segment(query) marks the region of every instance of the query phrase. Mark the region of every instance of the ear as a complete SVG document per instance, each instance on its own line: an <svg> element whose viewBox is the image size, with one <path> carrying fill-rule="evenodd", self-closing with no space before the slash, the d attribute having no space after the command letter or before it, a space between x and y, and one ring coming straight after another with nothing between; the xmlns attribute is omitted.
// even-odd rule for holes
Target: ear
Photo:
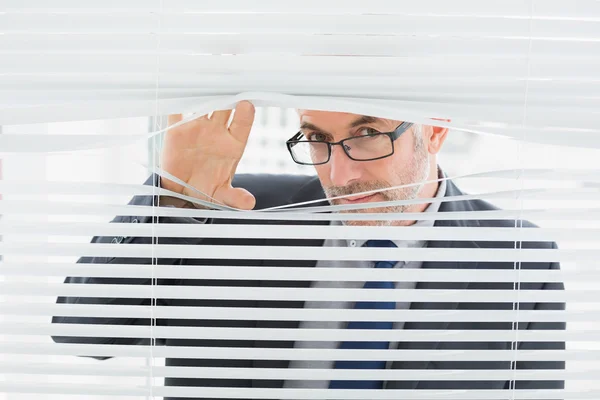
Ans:
<svg viewBox="0 0 600 400"><path fill-rule="evenodd" d="M440 151L448 133L448 128L435 126L432 126L432 131L429 142L429 152L432 154L436 154ZM433 118L431 119L443 121L450 122L450 120L444 119Z"/></svg>

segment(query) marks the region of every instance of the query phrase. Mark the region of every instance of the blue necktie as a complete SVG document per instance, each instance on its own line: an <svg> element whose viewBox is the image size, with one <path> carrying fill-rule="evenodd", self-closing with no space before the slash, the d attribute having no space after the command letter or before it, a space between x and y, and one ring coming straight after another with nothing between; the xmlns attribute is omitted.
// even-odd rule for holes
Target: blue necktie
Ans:
<svg viewBox="0 0 600 400"><path fill-rule="evenodd" d="M381 389L383 386L383 381L331 381L329 387L333 389ZM385 369L386 361L335 361L334 369ZM388 349L390 342L341 342L339 349L370 349L375 350ZM351 321L347 324L347 329L393 329L393 322L381 322L373 321L369 322ZM354 308L357 309L395 309L397 303L393 302L356 302ZM366 282L363 288L393 289L395 286L393 282ZM368 247L397 247L391 240L370 240L364 244ZM375 268L393 268L397 261L380 261L375 263Z"/></svg>

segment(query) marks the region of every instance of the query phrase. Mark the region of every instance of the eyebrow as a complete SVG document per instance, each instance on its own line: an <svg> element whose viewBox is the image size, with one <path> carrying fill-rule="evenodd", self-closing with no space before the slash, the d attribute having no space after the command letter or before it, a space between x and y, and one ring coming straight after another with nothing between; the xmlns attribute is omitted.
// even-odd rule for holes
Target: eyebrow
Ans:
<svg viewBox="0 0 600 400"><path fill-rule="evenodd" d="M378 118L370 116L365 116L363 115L358 118L349 124L348 128L351 129L362 125L374 123L380 120ZM330 134L317 126L309 122L303 122L300 127L301 130L311 130L321 132L326 134Z"/></svg>
<svg viewBox="0 0 600 400"><path fill-rule="evenodd" d="M361 116L350 124L348 128L352 128L363 125L368 124L374 123L379 121L379 118L374 117L370 116Z"/></svg>

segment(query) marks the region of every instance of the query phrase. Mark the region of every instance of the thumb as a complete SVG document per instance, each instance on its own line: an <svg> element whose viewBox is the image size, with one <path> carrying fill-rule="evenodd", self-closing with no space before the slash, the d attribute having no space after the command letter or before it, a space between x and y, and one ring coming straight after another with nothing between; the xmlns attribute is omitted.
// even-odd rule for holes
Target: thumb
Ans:
<svg viewBox="0 0 600 400"><path fill-rule="evenodd" d="M252 210L256 204L256 200L254 196L248 191L246 189L229 187L229 188L223 190L222 193L215 193L215 197L220 199L228 206L240 209L247 210Z"/></svg>

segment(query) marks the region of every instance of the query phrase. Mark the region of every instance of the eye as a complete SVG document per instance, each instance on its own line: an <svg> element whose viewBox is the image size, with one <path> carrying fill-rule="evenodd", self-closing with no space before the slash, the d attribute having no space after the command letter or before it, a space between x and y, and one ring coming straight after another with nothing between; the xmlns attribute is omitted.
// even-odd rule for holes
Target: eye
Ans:
<svg viewBox="0 0 600 400"><path fill-rule="evenodd" d="M327 136L325 134L316 132L314 133L309 133L305 135L307 140L310 141L325 141L327 140Z"/></svg>
<svg viewBox="0 0 600 400"><path fill-rule="evenodd" d="M361 136L372 135L382 133L377 130L372 128L365 127L358 129L356 136Z"/></svg>

